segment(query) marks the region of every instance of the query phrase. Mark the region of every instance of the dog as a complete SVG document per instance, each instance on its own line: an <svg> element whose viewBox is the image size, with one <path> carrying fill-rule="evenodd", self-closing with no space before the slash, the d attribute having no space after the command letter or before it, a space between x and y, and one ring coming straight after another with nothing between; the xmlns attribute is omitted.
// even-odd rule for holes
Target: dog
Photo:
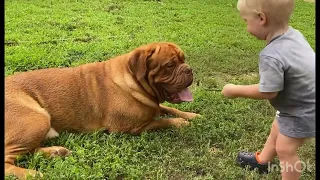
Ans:
<svg viewBox="0 0 320 180"><path fill-rule="evenodd" d="M41 152L50 157L59 156L66 156L70 154L70 150L60 146L46 147L40 147L41 143L46 139L58 136L60 131L92 132L98 130L105 130L111 133L126 133L137 135L144 131L170 127L182 127L190 123L186 120L201 116L199 114L181 111L177 109L161 105L162 102L176 103L193 101L192 95L188 87L193 83L193 73L191 67L185 63L185 56L180 47L170 42L156 42L138 47L129 53L117 56L106 61L91 63L69 68L50 68L18 73L5 78L5 175L13 175L23 180L28 176L44 175L35 170L18 167L14 164L17 156L30 152ZM169 114L176 116L175 118L169 118L155 119L158 115Z"/></svg>

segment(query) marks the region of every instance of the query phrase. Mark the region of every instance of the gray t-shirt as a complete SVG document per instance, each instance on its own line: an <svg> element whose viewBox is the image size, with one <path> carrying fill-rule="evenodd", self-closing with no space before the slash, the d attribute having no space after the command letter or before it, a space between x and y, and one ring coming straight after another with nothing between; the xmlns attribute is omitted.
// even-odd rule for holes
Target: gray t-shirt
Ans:
<svg viewBox="0 0 320 180"><path fill-rule="evenodd" d="M273 38L261 52L260 55L259 69L260 79L260 86L259 88L260 92L278 92L278 95L274 98L270 100L271 105L280 112L279 117L295 117L300 118L315 119L315 52L301 33L290 26L288 30L282 35Z"/></svg>

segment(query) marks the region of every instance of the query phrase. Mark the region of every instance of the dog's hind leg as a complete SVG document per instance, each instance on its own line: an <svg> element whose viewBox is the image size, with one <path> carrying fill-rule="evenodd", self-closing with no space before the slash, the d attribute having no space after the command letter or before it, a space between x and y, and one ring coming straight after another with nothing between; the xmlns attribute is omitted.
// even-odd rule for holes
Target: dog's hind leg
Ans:
<svg viewBox="0 0 320 180"><path fill-rule="evenodd" d="M41 176L42 174L34 170L25 169L20 167L15 166L14 162L18 156L29 152L32 153L35 149L39 147L41 142L49 131L50 129L50 116L45 109L41 108L37 102L33 102L28 99L28 103L26 103L20 99L18 100L11 101L11 99L6 99L5 110L5 175L13 175L20 179L26 179L28 175L35 176L38 174Z"/></svg>
<svg viewBox="0 0 320 180"><path fill-rule="evenodd" d="M26 169L19 167L15 166L12 161L12 163L5 160L5 175L13 175L17 177L19 179L26 179L28 176L33 177L43 177L42 173L35 170ZM10 160L12 160L11 158Z"/></svg>

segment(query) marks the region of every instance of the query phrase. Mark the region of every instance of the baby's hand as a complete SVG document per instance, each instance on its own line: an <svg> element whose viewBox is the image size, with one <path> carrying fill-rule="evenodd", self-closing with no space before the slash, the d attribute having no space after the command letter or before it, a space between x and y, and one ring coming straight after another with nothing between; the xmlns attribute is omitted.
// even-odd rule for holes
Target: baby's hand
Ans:
<svg viewBox="0 0 320 180"><path fill-rule="evenodd" d="M236 85L232 84L226 84L223 88L222 92L221 93L225 96L229 98L237 98L236 91Z"/></svg>

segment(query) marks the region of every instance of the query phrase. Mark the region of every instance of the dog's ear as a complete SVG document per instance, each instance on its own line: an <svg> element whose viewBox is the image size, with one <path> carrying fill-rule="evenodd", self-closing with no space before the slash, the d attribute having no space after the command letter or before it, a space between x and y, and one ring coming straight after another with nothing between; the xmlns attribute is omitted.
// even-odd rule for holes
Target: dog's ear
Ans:
<svg viewBox="0 0 320 180"><path fill-rule="evenodd" d="M131 55L129 61L129 68L132 74L136 76L137 80L140 81L146 76L147 70L147 61L152 55L156 50L156 47L150 47L152 48L139 49L141 48L134 50L134 51Z"/></svg>
<svg viewBox="0 0 320 180"><path fill-rule="evenodd" d="M175 50L179 57L179 59L184 61L185 60L185 56L184 53L180 47L173 43L168 43L169 45L170 46Z"/></svg>

